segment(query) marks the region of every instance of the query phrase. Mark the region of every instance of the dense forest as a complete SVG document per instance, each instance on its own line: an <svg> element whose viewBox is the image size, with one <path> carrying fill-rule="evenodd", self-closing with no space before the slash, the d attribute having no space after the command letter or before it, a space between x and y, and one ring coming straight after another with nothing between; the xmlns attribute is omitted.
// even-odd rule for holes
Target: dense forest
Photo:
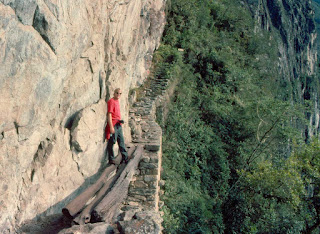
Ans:
<svg viewBox="0 0 320 234"><path fill-rule="evenodd" d="M158 120L163 129L163 171L162 176L166 183L163 188L164 193L161 198L165 204L162 208L164 215L164 233L309 233L316 230L319 234L320 216L319 176L320 170L320 142L315 138L306 145L304 135L291 124L297 121L303 124L305 115L309 110L308 102L292 104L286 97L286 93L278 77L276 62L278 58L275 42L269 32L254 33L254 20L242 1L226 0L168 0L167 23L161 45L154 57L154 66L153 75L170 79L171 84L175 86L167 114L159 116ZM311 77L303 77L307 79L319 80Z"/></svg>

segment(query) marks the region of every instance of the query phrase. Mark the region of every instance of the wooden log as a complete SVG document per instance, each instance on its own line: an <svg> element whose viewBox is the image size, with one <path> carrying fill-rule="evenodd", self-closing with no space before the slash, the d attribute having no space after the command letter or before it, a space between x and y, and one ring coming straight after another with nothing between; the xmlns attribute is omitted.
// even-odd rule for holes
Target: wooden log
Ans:
<svg viewBox="0 0 320 234"><path fill-rule="evenodd" d="M68 218L70 219L74 217L80 210L82 210L88 201L90 199L99 191L107 180L109 175L116 170L117 166L116 165L119 165L122 160L122 155L120 154L116 157L115 161L115 165L114 165L112 164L105 168L101 175L96 182L83 191L83 192L71 201L67 206L62 209L62 213Z"/></svg>
<svg viewBox="0 0 320 234"><path fill-rule="evenodd" d="M79 195L75 198L66 206L62 209L62 213L68 218L73 218L79 211L83 209L83 208L90 198L92 198L101 188L104 184L108 177L112 172L116 170L116 166L112 164L105 168L105 169L99 178L95 183L90 186Z"/></svg>
<svg viewBox="0 0 320 234"><path fill-rule="evenodd" d="M127 196L128 192L128 188L133 176L142 156L143 150L143 146L139 145L135 151L133 155L134 156L128 163L124 170L121 174L112 188L112 189L101 201L94 209L92 213L97 221L101 221L110 222L114 214L114 213L122 202Z"/></svg>
<svg viewBox="0 0 320 234"><path fill-rule="evenodd" d="M106 182L103 186L99 191L93 201L85 207L85 209L81 212L79 216L77 216L74 220L74 222L81 225L87 223L89 223L91 218L91 213L96 205L102 200L105 195L112 187L120 176L124 169L126 165L125 163L122 163L119 167L116 174ZM135 147L131 147L128 151L128 155L130 156L134 153Z"/></svg>
<svg viewBox="0 0 320 234"><path fill-rule="evenodd" d="M91 213L97 204L102 200L105 195L112 187L123 171L126 165L123 162L119 167L119 168L115 176L109 179L99 191L93 201L85 207L77 217L75 217L73 221L77 224L78 224L82 225L90 222L91 217Z"/></svg>

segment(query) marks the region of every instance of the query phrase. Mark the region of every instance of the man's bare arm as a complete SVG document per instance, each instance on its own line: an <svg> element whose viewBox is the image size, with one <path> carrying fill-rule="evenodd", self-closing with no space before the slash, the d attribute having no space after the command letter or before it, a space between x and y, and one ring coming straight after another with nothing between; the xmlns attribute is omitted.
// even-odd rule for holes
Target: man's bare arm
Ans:
<svg viewBox="0 0 320 234"><path fill-rule="evenodd" d="M115 132L114 127L112 123L112 114L109 112L108 111L107 118L108 124L110 129L110 133L113 134Z"/></svg>

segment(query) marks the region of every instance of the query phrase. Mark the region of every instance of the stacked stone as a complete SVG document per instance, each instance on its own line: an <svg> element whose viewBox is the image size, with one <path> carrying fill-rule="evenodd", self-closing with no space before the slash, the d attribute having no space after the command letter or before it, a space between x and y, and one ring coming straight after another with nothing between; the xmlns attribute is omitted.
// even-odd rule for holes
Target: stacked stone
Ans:
<svg viewBox="0 0 320 234"><path fill-rule="evenodd" d="M162 142L162 129L156 122L156 110L158 103L161 103L162 96L170 83L167 79L155 78L149 83L149 87L144 89L144 97L135 102L130 110L130 126L132 130L132 134L133 144L144 144L144 154L140 162L134 178L130 185L127 199L125 204L122 208L122 220L124 221L119 222L124 229L133 227L133 225L137 218L137 214L147 214L149 222L151 219L155 228L152 233L160 233L162 219L159 210L159 204L163 203L159 201L160 185L161 160L162 154L161 146Z"/></svg>

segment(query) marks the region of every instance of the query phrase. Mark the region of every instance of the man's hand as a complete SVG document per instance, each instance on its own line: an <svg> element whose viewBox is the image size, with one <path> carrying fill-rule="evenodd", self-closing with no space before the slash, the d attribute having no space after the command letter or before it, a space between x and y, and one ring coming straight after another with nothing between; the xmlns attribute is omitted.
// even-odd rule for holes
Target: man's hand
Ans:
<svg viewBox="0 0 320 234"><path fill-rule="evenodd" d="M114 127L112 126L110 126L110 133L113 134L115 133Z"/></svg>

